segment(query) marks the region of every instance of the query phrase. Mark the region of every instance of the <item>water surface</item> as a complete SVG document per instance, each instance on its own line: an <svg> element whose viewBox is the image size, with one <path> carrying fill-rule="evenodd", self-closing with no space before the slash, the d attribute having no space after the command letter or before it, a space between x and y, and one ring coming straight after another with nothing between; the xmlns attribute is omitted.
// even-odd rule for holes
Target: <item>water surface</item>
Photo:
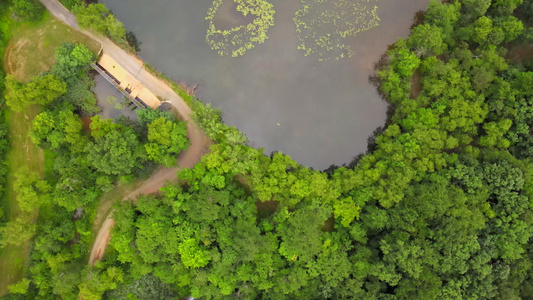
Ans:
<svg viewBox="0 0 533 300"><path fill-rule="evenodd" d="M251 146L265 148L266 155L277 150L289 155L303 165L323 169L332 164L348 163L356 155L366 150L368 138L376 128L384 124L387 105L368 81L374 66L389 45L399 38L407 36L415 13L426 7L428 0L381 0L376 2L381 21L379 26L347 40L355 52L354 57L337 61L318 62L315 58L305 56L297 47L299 43L292 18L301 5L300 0L272 0L275 11L275 25L269 29L269 38L263 45L258 45L243 56L236 58L219 56L205 41L208 22L204 19L212 1L206 0L100 0L112 10L128 29L134 32L142 43L140 57L170 77L191 84L199 84L197 94L202 100L222 109L225 123L235 126L248 136ZM221 22L241 22L232 11L225 8L220 10L215 20Z"/></svg>
<svg viewBox="0 0 533 300"><path fill-rule="evenodd" d="M114 119L120 116L125 116L133 120L137 120L137 115L135 111L135 107L127 98L102 76L98 74L94 76L95 85L93 89L92 89L98 100L98 105L102 110L99 115L107 119L109 118ZM116 98L116 103L111 103L106 99L110 96ZM122 104L122 103L126 104L121 107L117 104Z"/></svg>

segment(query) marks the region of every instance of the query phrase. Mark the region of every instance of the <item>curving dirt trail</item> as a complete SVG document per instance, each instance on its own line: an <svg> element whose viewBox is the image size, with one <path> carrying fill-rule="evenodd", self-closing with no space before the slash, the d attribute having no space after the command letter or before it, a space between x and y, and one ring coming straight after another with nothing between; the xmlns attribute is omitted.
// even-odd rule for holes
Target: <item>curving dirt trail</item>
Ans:
<svg viewBox="0 0 533 300"><path fill-rule="evenodd" d="M105 251L105 249L110 240L111 235L110 231L114 224L114 220L109 217L103 223L101 228L98 233L90 255L89 263L91 266L94 265L95 261L101 259Z"/></svg>
<svg viewBox="0 0 533 300"><path fill-rule="evenodd" d="M186 152L178 158L178 165L181 167L167 168L161 168L157 171L139 187L127 195L123 200L135 200L140 195L157 193L166 183L177 179L176 174L183 167L192 168L199 160L196 155L186 155L193 152ZM111 236L110 231L114 224L115 224L112 218L112 210L106 218L99 230L90 253L89 259L89 263L92 267L96 261L101 259L110 240ZM203 148L199 149L196 153L201 154L200 157L207 153L212 142L208 138L204 136Z"/></svg>
<svg viewBox="0 0 533 300"><path fill-rule="evenodd" d="M176 174L179 169L184 167L191 168L198 162L204 154L208 152L211 142L199 127L192 119L191 114L192 110L185 102L167 83L156 77L146 70L142 61L137 57L127 52L106 37L84 30L80 30L75 18L73 14L62 6L58 0L40 0L47 9L57 18L76 30L81 32L100 44L104 52L109 55L134 77L145 87L153 93L170 102L177 110L183 120L187 122L187 135L191 143L190 147L179 155L178 162L179 168L161 168L156 172L138 188L126 196L123 200L132 199L136 198L138 195L155 193L168 181L176 180ZM110 231L114 224L111 211L99 230L89 257L89 264L93 265L95 261L101 259L111 236Z"/></svg>

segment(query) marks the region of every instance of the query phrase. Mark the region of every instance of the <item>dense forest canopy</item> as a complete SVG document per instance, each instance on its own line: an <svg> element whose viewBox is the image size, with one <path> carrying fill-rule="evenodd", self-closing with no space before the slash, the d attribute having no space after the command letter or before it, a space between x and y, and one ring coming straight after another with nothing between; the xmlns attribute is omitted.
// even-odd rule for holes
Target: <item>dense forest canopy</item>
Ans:
<svg viewBox="0 0 533 300"><path fill-rule="evenodd" d="M392 110L387 125L372 138L368 152L344 167L333 166L323 172L306 168L280 152L266 155L246 144L246 139L237 129L223 125L220 112L181 92L193 109L194 120L215 143L193 168L179 171L179 181L163 187L157 195L142 195L134 202L116 201L113 216L115 222L109 247L103 260L90 267L85 264L98 197L118 180L144 176L157 164L173 164L178 153L188 146L186 127L169 113L140 109L138 124L124 118L112 121L93 116L90 131L84 131L78 114L95 110L91 98L68 96L73 88L85 86L87 53L81 45L64 45L56 50L57 64L48 72L25 84L6 76L5 102L15 110L37 103L47 108L33 120L32 140L55 157L53 171L44 179L24 169L17 177L18 200L21 208L41 207L37 224L23 219L10 221L0 228L0 246L33 237L31 263L27 277L11 287L8 299L62 298L67 299L175 299L188 296L205 299L525 299L533 298L533 249L530 242L533 234L533 137L533 1L466 0L445 2L431 1L426 12L417 18L408 38L399 40L384 54L374 78ZM38 87L40 93L25 93L29 87ZM87 213L75 214L82 207Z"/></svg>

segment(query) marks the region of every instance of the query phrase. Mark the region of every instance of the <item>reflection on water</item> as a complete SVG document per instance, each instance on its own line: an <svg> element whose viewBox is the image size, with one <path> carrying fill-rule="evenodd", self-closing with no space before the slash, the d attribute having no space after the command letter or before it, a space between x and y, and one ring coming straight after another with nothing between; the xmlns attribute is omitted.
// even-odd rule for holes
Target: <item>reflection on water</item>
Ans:
<svg viewBox="0 0 533 300"><path fill-rule="evenodd" d="M379 0L377 13L381 20L379 26L347 40L354 53L353 57L337 61L319 62L297 49L299 42L292 19L296 11L301 8L301 0L272 0L275 11L275 25L269 29L269 40L237 58L219 56L205 41L208 22L205 18L208 9L213 3L209 0L102 0L142 42L140 57L167 75L192 84L200 83L198 97L223 110L225 122L238 128L246 134L252 146L265 148L266 153L277 150L290 155L301 164L321 169L327 168L331 164L346 164L356 155L366 150L367 138L378 127L384 124L387 105L378 95L374 86L368 83L368 76L373 73L373 67L388 46L399 37L407 35L415 12L426 7L428 0ZM218 12L224 14L233 14L226 9ZM216 18L227 19L233 17L221 15Z"/></svg>
<svg viewBox="0 0 533 300"><path fill-rule="evenodd" d="M256 18L251 14L249 14L246 16L236 10L237 6L236 2L230 1L224 1L220 6L217 13L214 18L213 21L217 29L224 30L228 30L232 28L250 23Z"/></svg>
<svg viewBox="0 0 533 300"><path fill-rule="evenodd" d="M102 112L98 114L105 118L110 118L114 119L120 116L126 116L133 120L137 120L137 115L134 109L135 107L129 100L125 98L121 92L119 91L101 75L96 75L94 79L95 83L93 90L98 100L98 105L102 110ZM108 97L113 97L114 99L113 103L107 100Z"/></svg>

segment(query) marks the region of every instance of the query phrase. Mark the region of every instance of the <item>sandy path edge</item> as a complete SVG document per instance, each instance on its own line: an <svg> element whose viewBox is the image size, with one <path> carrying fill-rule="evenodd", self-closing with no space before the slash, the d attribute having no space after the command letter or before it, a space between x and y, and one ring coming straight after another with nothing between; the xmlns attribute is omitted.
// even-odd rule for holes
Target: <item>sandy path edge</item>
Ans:
<svg viewBox="0 0 533 300"><path fill-rule="evenodd" d="M89 261L89 265L93 266L96 260L100 260L103 255L107 245L109 243L111 235L110 236L110 231L113 226L115 222L111 219L109 215L102 225L94 242Z"/></svg>

